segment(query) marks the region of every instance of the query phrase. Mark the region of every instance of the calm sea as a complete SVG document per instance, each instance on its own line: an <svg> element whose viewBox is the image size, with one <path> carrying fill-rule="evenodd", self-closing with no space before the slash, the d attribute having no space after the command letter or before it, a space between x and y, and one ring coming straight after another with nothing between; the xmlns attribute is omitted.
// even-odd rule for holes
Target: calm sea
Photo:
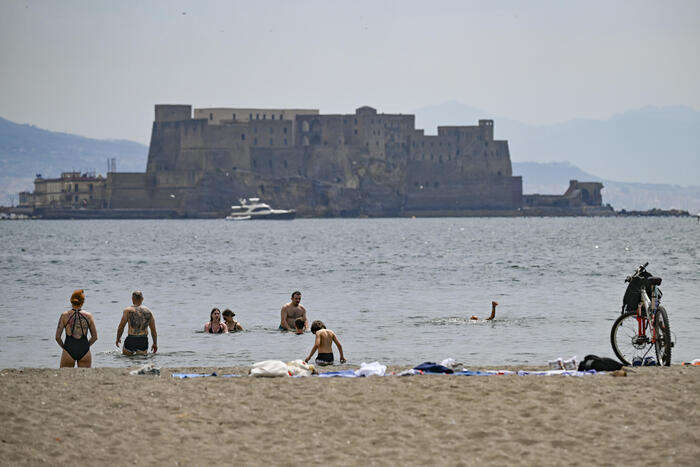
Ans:
<svg viewBox="0 0 700 467"><path fill-rule="evenodd" d="M321 319L338 334L350 363L377 361L394 364L411 364L450 357L473 365L544 364L552 358L591 354L613 356L609 341L609 330L620 309L626 275L648 260L650 272L663 277L664 300L675 336L674 363L700 357L700 225L696 219L656 218L443 218L435 219L340 219L246 222L215 220L29 221L0 222L0 367L58 367L60 351L53 338L60 313L69 307L68 299L74 288L86 289L86 309L95 315L99 339L93 347L93 366L129 366L138 363L115 351L116 327L133 290L140 289L156 318L160 350L150 361L161 366L220 366L247 365L259 360L304 358L313 344L313 336L277 332L281 308L293 290L301 289L310 320ZM232 309L247 332L212 336L201 332L213 306ZM500 303L495 322L470 324L469 315L487 316L493 299Z"/></svg>

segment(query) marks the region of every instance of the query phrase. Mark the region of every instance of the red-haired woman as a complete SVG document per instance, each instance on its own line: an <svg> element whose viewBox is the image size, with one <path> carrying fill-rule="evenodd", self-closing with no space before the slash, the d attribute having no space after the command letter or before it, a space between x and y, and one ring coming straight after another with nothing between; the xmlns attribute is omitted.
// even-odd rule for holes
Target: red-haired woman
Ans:
<svg viewBox="0 0 700 467"><path fill-rule="evenodd" d="M59 319L55 337L58 344L63 350L60 361L60 367L74 367L76 363L78 367L91 367L91 356L90 347L97 339L97 334L94 320L91 314L82 310L82 306L85 300L85 295L83 290L75 290L70 299L71 309L62 313ZM65 341L61 342L61 337L64 330L66 335ZM91 336L89 342L87 337L88 329Z"/></svg>

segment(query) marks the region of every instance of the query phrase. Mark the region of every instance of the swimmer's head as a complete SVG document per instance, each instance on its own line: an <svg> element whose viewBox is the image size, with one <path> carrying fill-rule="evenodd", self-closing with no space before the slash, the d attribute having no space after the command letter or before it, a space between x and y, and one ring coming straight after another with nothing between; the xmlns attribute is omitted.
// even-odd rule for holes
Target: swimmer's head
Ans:
<svg viewBox="0 0 700 467"><path fill-rule="evenodd" d="M70 303L75 307L81 307L83 304L85 300L85 296L83 288L78 290L75 290L72 294L70 298Z"/></svg>
<svg viewBox="0 0 700 467"><path fill-rule="evenodd" d="M326 328L324 323L323 322L319 320L315 320L312 324L311 327L311 331L314 335L318 330L324 329Z"/></svg>
<svg viewBox="0 0 700 467"><path fill-rule="evenodd" d="M229 309L225 309L222 314L223 317L226 318L230 318L232 319L235 315L236 314Z"/></svg>
<svg viewBox="0 0 700 467"><path fill-rule="evenodd" d="M140 291L134 291L132 294L132 300L133 304L138 306L142 303L144 298L142 292Z"/></svg>
<svg viewBox="0 0 700 467"><path fill-rule="evenodd" d="M299 291L294 291L291 295L291 300L292 302L295 306L299 304L301 300L301 292Z"/></svg>
<svg viewBox="0 0 700 467"><path fill-rule="evenodd" d="M220 321L221 314L219 309L215 307L215 308L212 309L210 315L210 321L214 321L215 317L217 322Z"/></svg>
<svg viewBox="0 0 700 467"><path fill-rule="evenodd" d="M301 318L297 318L295 321L295 326L297 330L300 330L304 328L305 321Z"/></svg>

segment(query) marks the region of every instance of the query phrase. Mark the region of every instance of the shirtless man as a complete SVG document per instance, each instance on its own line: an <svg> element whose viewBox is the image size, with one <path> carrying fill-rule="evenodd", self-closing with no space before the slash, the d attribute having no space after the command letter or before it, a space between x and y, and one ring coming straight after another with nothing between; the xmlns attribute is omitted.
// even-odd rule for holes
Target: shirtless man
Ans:
<svg viewBox="0 0 700 467"><path fill-rule="evenodd" d="M296 291L291 294L291 302L284 305L281 309L281 321L279 327L280 330L295 331L295 323L296 319L300 318L304 320L304 331L308 330L308 321L306 315L306 311L304 307L300 305L301 297L301 292Z"/></svg>
<svg viewBox="0 0 700 467"><path fill-rule="evenodd" d="M329 365L333 364L334 358L332 350L332 343L335 343L340 353L340 363L346 363L344 356L342 347L335 334L332 330L327 329L322 321L316 320L311 324L311 331L315 336L315 343L309 355L304 361L307 363L318 349L318 354L316 360L316 365Z"/></svg>
<svg viewBox="0 0 700 467"><path fill-rule="evenodd" d="M492 308L490 316L487 318L485 318L485 321L492 320L495 318L496 307L499 303L495 301L492 301ZM475 315L471 316L470 320L478 321L480 319L476 316Z"/></svg>
<svg viewBox="0 0 700 467"><path fill-rule="evenodd" d="M143 294L139 291L132 292L132 299L133 305L124 309L122 318L117 329L116 346L119 347L124 327L128 322L128 334L123 346L123 354L128 356L135 355L146 355L148 350L148 329L150 328L153 341L151 349L153 353L157 353L157 335L155 321L153 314L148 308L142 305L143 299Z"/></svg>

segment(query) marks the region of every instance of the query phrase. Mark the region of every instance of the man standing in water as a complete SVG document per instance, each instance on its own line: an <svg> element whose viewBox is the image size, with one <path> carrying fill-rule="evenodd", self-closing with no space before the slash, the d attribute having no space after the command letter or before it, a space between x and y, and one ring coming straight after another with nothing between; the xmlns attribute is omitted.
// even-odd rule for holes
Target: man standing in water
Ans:
<svg viewBox="0 0 700 467"><path fill-rule="evenodd" d="M152 348L152 352L156 353L158 348L157 343L157 335L154 316L148 308L142 305L143 299L143 294L139 291L132 292L132 299L133 305L124 309L122 318L117 330L116 346L119 347L124 327L128 322L128 335L124 342L123 351L123 355L146 355L148 348L148 328L150 328L153 341Z"/></svg>
<svg viewBox="0 0 700 467"><path fill-rule="evenodd" d="M308 328L308 321L306 315L306 311L304 307L300 305L301 297L301 291L294 291L291 296L291 302L284 305L281 309L281 321L279 327L280 330L294 331L296 329L295 322L298 319L303 319L304 323L303 329L305 332Z"/></svg>

